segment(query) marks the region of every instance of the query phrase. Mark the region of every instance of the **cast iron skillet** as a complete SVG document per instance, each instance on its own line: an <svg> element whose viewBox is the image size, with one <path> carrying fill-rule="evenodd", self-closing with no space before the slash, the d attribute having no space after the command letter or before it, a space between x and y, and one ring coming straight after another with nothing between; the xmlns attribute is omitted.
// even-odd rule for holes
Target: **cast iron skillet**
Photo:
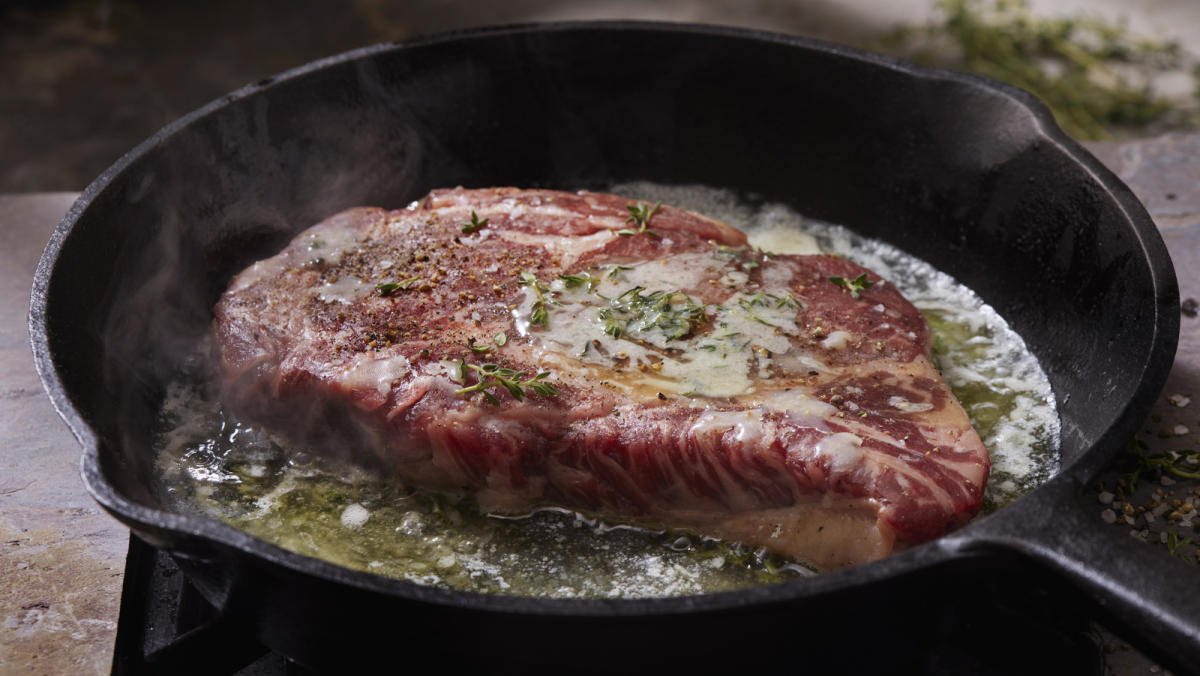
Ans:
<svg viewBox="0 0 1200 676"><path fill-rule="evenodd" d="M384 652L400 666L413 654L442 653L449 668L557 664L569 670L808 664L847 636L882 651L890 635L919 646L928 609L972 598L993 606L1018 587L1063 592L1065 602L1087 601L1159 657L1186 669L1200 663L1200 603L1193 570L1099 524L1080 491L1126 444L1158 395L1172 360L1178 333L1178 290L1168 255L1149 217L1124 185L1055 126L1049 113L1028 94L988 80L915 67L880 56L802 39L726 28L631 23L526 26L481 30L353 51L245 87L170 125L127 155L89 186L54 233L36 274L30 321L37 365L52 400L84 448L83 476L95 498L141 537L170 552L211 603L246 621L246 630L308 664L329 667ZM591 189L626 180L719 186L851 227L915 253L973 288L1018 328L1050 374L1063 424L1062 473L1016 503L947 537L879 562L792 583L696 597L609 601L571 601L487 596L431 589L348 570L276 548L212 520L171 512L154 493L148 435L165 384L183 353L206 331L213 302L234 271L279 248L293 233L340 209L362 204L398 207L436 187L502 185Z"/></svg>

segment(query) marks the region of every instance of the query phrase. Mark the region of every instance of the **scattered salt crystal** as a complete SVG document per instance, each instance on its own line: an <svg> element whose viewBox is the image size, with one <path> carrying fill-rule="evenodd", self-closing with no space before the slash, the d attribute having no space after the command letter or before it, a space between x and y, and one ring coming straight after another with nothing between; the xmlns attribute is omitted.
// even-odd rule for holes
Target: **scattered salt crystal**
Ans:
<svg viewBox="0 0 1200 676"><path fill-rule="evenodd" d="M1123 517L1123 518L1126 524L1130 525L1134 525L1135 521L1134 517L1127 515Z"/></svg>
<svg viewBox="0 0 1200 676"><path fill-rule="evenodd" d="M1152 513L1148 512L1144 514L1145 519L1147 523L1151 523L1155 521L1155 517Z"/></svg>
<svg viewBox="0 0 1200 676"><path fill-rule="evenodd" d="M448 554L439 558L436 563L436 566L441 569L445 569L453 567L457 561L453 554Z"/></svg>
<svg viewBox="0 0 1200 676"><path fill-rule="evenodd" d="M1177 407L1187 407L1190 403L1190 397L1180 394L1172 394L1167 397L1169 403Z"/></svg>
<svg viewBox="0 0 1200 676"><path fill-rule="evenodd" d="M1166 544L1168 537L1168 536L1167 532L1163 531L1164 532L1159 533L1159 542L1163 544Z"/></svg>
<svg viewBox="0 0 1200 676"><path fill-rule="evenodd" d="M1109 524L1115 523L1116 519L1116 513L1111 509L1106 509L1101 512L1101 517L1103 521Z"/></svg>
<svg viewBox="0 0 1200 676"><path fill-rule="evenodd" d="M1115 497L1113 493L1105 491L1100 493L1098 497L1100 503L1107 505L1112 504Z"/></svg>
<svg viewBox="0 0 1200 676"><path fill-rule="evenodd" d="M354 529L362 527L368 520L370 516L370 512L359 503L352 503L345 508L341 515L340 520L343 526Z"/></svg>
<svg viewBox="0 0 1200 676"><path fill-rule="evenodd" d="M1172 429L1173 434L1176 436L1182 436L1186 435L1190 432L1189 428L1181 424L1176 424Z"/></svg>
<svg viewBox="0 0 1200 676"><path fill-rule="evenodd" d="M716 556L711 559L707 562L709 566L714 569L718 569L723 567L726 561L725 556Z"/></svg>

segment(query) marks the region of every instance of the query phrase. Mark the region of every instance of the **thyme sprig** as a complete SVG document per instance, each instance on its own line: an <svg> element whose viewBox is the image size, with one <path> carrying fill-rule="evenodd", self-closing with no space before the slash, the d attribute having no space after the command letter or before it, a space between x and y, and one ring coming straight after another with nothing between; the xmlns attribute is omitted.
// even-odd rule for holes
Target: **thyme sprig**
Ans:
<svg viewBox="0 0 1200 676"><path fill-rule="evenodd" d="M657 290L643 294L644 287L634 286L609 301L609 306L600 310L598 316L604 323L604 332L616 339L628 334L660 330L665 334L668 341L683 338L691 334L695 327L707 320L707 315L703 307L699 305L688 295L679 291L670 292Z"/></svg>
<svg viewBox="0 0 1200 676"><path fill-rule="evenodd" d="M639 201L636 205L627 205L626 207L630 214L626 221L628 223L633 223L637 228L636 230L627 228L616 231L618 235L632 236L642 234L646 234L657 239L661 236L647 228L651 219L661 208L661 203L656 203L652 208L644 203Z"/></svg>
<svg viewBox="0 0 1200 676"><path fill-rule="evenodd" d="M829 280L837 286L847 290L854 299L860 298L860 292L874 285L876 283L867 280L867 274L863 273L852 280L848 280L840 276L835 276L829 277Z"/></svg>
<svg viewBox="0 0 1200 676"><path fill-rule="evenodd" d="M1187 467L1197 468L1193 460L1200 457L1200 451L1173 451L1152 455L1147 454L1148 445L1136 436L1129 444L1137 455L1132 461L1133 467L1121 481L1130 493L1134 492L1144 474L1153 474L1159 477L1165 472L1181 479L1200 480L1200 469L1189 469Z"/></svg>
<svg viewBox="0 0 1200 676"><path fill-rule="evenodd" d="M515 400L522 401L528 395L526 390L530 390L543 397L557 396L558 391L552 384L544 381L551 372L542 372L527 380L523 380L524 372L502 367L494 363L487 363L480 365L466 363L465 360L459 360L459 378L465 385L471 371L478 377L477 382L457 390L455 394L462 395L480 391L486 400L494 405L500 405L499 399L487 390L497 387L505 388Z"/></svg>
<svg viewBox="0 0 1200 676"><path fill-rule="evenodd" d="M461 223L461 231L465 234L471 234L483 228L488 225L489 219L485 218L481 222L473 209L470 213L470 221Z"/></svg>
<svg viewBox="0 0 1200 676"><path fill-rule="evenodd" d="M927 24L903 26L889 34L880 47L923 64L963 70L998 79L1030 91L1048 105L1060 126L1069 134L1081 140L1102 140L1153 124L1190 127L1196 126L1195 111L1159 91L1157 80L1169 73L1179 72L1190 60L1178 42L1148 39L1132 34L1122 23L1084 16L1038 16L1025 0L938 0L934 5L940 17ZM1200 73L1193 73L1191 86L1194 92Z"/></svg>

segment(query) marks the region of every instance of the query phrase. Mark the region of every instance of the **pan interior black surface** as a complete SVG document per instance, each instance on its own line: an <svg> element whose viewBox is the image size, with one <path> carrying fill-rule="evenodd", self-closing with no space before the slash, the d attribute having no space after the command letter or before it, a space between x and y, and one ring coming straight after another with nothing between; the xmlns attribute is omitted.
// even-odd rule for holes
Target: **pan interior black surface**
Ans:
<svg viewBox="0 0 1200 676"><path fill-rule="evenodd" d="M394 612L396 602L415 603L437 620L455 612L530 613L509 629L547 625L536 617L602 617L734 609L739 614L780 610L779 603L840 593L856 597L934 566L968 566L946 558L959 544L919 548L899 557L774 591L640 603L563 605L430 593L297 557L210 523L165 513L147 489L152 463L148 437L164 386L181 357L208 328L210 307L233 272L282 245L294 232L337 210L360 204L399 206L435 187L508 185L577 189L635 180L723 187L755 200L775 201L899 246L971 286L1021 333L1044 365L1060 403L1064 474L1085 482L1120 449L1162 385L1175 348L1177 294L1168 258L1145 212L1114 178L1054 127L1047 112L1025 93L974 78L922 70L870 55L798 39L710 28L645 24L583 24L489 30L349 53L237 92L164 129L96 180L56 232L36 279L32 320L38 363L55 403L86 446L85 477L99 501L153 542L170 548L210 599L228 599L233 588L245 590L263 618L304 616L315 632L332 627L324 612L350 604L371 617ZM271 638L303 646L305 632ZM703 626L703 613L684 625Z"/></svg>

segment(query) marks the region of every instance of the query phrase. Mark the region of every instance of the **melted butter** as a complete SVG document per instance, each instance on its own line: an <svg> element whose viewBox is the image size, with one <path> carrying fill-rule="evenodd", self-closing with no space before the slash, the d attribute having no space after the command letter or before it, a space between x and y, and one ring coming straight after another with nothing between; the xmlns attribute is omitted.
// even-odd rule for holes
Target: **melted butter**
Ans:
<svg viewBox="0 0 1200 676"><path fill-rule="evenodd" d="M396 355L378 359L373 353L363 353L358 355L352 364L343 372L342 379L350 388L359 389L373 389L382 395L386 395L391 389L393 383L406 375L410 369L410 362L403 355Z"/></svg>
<svg viewBox="0 0 1200 676"><path fill-rule="evenodd" d="M240 291L261 281L278 276L288 268L301 265L310 260L321 259L339 263L344 253L350 250L356 250L362 238L356 231L349 231L314 227L307 235L288 247L280 256L257 262L238 275L231 284L231 290L235 292Z"/></svg>
<svg viewBox="0 0 1200 676"><path fill-rule="evenodd" d="M345 304L350 304L366 296L373 291L373 286L365 283L357 278L349 276L340 277L335 281L322 284L313 288L310 293L325 302L335 302Z"/></svg>
<svg viewBox="0 0 1200 676"><path fill-rule="evenodd" d="M824 253L814 236L801 230L796 229L793 224L784 222L772 222L761 226L748 233L748 238L750 246L777 254L812 255Z"/></svg>
<svg viewBox="0 0 1200 676"><path fill-rule="evenodd" d="M758 409L751 409L742 411L710 411L700 416L690 429L690 433L699 438L713 435L720 436L729 430L733 430L735 440L739 443L745 444L756 443L763 435L762 411Z"/></svg>
<svg viewBox="0 0 1200 676"><path fill-rule="evenodd" d="M837 408L829 403L813 398L802 392L787 390L775 390L764 394L759 400L769 409L783 412L798 424L819 429L825 429L824 420L836 414Z"/></svg>
<svg viewBox="0 0 1200 676"><path fill-rule="evenodd" d="M567 284L563 279L539 280L544 291L525 286L522 304L512 313L517 334L531 337L540 358L547 366L575 370L580 366L612 369L604 379L624 391L652 399L658 392L716 398L733 397L756 392L758 381L768 378L772 358L785 356L804 365L819 362L814 355L798 354L789 339L800 334L795 322L798 304L782 285L746 291L746 273L735 268L738 262L714 248L711 252L678 254L647 262L618 266L603 266L586 272L586 281ZM678 313L698 303L689 293L713 279L725 295L720 301L703 306L705 320L681 337L653 322L654 312L621 314L618 309L624 297L657 295L670 301L663 312ZM540 306L547 314L546 326L532 326L533 313ZM770 283L786 283L792 276L790 269L774 274Z"/></svg>
<svg viewBox="0 0 1200 676"><path fill-rule="evenodd" d="M809 573L797 565L744 548L694 536L610 525L561 510L543 510L522 518L489 518L472 504L413 491L343 468L325 468L301 449L280 447L267 433L232 418L222 411L205 373L206 346L201 346L193 363L169 389L156 433L162 496L177 507L213 517L285 548L350 568L427 585L488 593L562 597L623 598L705 593L771 583ZM755 245L772 252L816 253L813 243L871 268L897 285L929 319L935 340L935 360L991 451L994 470L985 495L984 513L1033 488L1057 469L1057 418L1046 378L1017 335L966 288L912 257L830 225L810 221L779 205L748 207L723 190L638 185L614 187L612 191L649 202L660 201L695 210L747 229ZM635 396L650 396L666 387L690 388L732 398L747 410L736 412L706 411L698 420L699 432L734 435L747 444L771 432L762 411L782 412L796 424L823 430L834 406L767 382L754 383L765 362L790 370L829 370L810 354L743 348L713 331L695 339L719 346L638 374ZM541 352L548 368L576 368L599 380L621 381L613 364L595 355L580 357L586 333L612 354L623 350L629 360L662 356L660 347L675 341L636 343L604 334L591 308L560 283L544 280L564 306L551 308ZM614 276L609 294L638 284L671 290L686 271L655 272L648 266ZM853 466L857 435L844 433L817 448L839 467ZM402 365L360 362L350 366L366 388L381 388ZM748 336L761 324L729 311L725 329ZM427 364L422 378L455 379L456 361ZM767 266L766 288L787 289L790 272L783 266ZM325 244L325 254L355 245L353 239ZM527 322L533 298L528 296L514 317ZM722 306L738 308L736 292L729 289ZM783 318L764 313L760 318L782 322ZM769 342L767 335L755 335L750 341ZM897 408L922 405L896 400ZM260 268L250 274L273 274ZM736 286L736 273L726 280Z"/></svg>

